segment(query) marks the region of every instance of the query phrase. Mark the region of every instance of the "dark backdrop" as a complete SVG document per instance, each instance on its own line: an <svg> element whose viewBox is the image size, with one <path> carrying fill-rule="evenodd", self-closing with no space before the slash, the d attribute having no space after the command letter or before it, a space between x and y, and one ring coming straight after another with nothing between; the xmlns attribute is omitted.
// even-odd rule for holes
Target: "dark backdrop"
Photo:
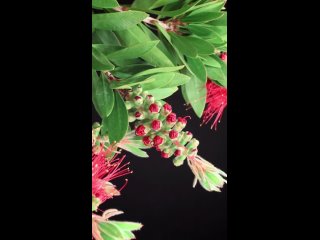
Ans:
<svg viewBox="0 0 320 240"><path fill-rule="evenodd" d="M186 162L183 166L177 168L172 163L172 158L168 159L164 159L160 157L158 152L152 149L148 151L150 158L146 159L136 157L128 152L126 160L131 162L130 168L135 172L128 176L129 181L121 196L107 201L102 208L116 208L125 212L125 214L114 219L137 221L141 222L145 225L136 235L139 239L143 240L204 239L209 239L222 240L227 239L227 186L224 187L221 193L211 192L207 192L198 184L194 190L192 187L193 175ZM223 170L227 172L227 111L225 111L221 122L218 126L217 131L211 130L209 125L200 127L200 121L191 110L186 111L181 93L178 92L166 100L173 106L173 110L180 116L190 115L192 118L188 123L186 129L192 132L196 138L200 140L199 153L202 157L211 162ZM92 120L100 120L93 109Z"/></svg>

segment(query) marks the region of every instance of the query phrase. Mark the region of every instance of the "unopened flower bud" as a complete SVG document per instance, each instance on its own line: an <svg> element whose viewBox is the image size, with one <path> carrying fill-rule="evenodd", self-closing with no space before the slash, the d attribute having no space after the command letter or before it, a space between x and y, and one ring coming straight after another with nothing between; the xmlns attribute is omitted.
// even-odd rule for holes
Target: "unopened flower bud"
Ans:
<svg viewBox="0 0 320 240"><path fill-rule="evenodd" d="M176 149L174 153L174 156L178 157L176 156L181 156L182 152L181 149Z"/></svg>
<svg viewBox="0 0 320 240"><path fill-rule="evenodd" d="M175 130L171 130L169 133L170 140L171 139L176 139L179 135L179 133Z"/></svg>
<svg viewBox="0 0 320 240"><path fill-rule="evenodd" d="M149 104L155 103L154 102L154 97L152 95L148 95L145 97L145 101Z"/></svg>
<svg viewBox="0 0 320 240"><path fill-rule="evenodd" d="M155 103L154 103L150 105L149 108L149 112L152 113L158 113L159 111L159 106Z"/></svg>
<svg viewBox="0 0 320 240"><path fill-rule="evenodd" d="M135 106L139 106L143 104L143 98L140 96L135 96L134 98L134 102Z"/></svg>
<svg viewBox="0 0 320 240"><path fill-rule="evenodd" d="M157 135L153 138L153 145L156 146L161 145L164 141L165 140L161 137Z"/></svg>
<svg viewBox="0 0 320 240"><path fill-rule="evenodd" d="M161 153L161 157L165 158L169 158L169 155L168 150L163 150Z"/></svg>
<svg viewBox="0 0 320 240"><path fill-rule="evenodd" d="M182 165L183 164L186 157L187 156L180 155L182 156L178 156L173 159L173 164L177 167Z"/></svg>
<svg viewBox="0 0 320 240"><path fill-rule="evenodd" d="M153 130L157 131L161 129L162 125L162 122L161 121L156 119L157 120L154 120L151 122L151 126Z"/></svg>
<svg viewBox="0 0 320 240"><path fill-rule="evenodd" d="M186 147L189 149L194 149L198 147L199 143L199 141L197 139L193 138L187 145Z"/></svg>
<svg viewBox="0 0 320 240"><path fill-rule="evenodd" d="M147 129L147 127L143 125L139 125L137 128L136 126L135 133L137 136L144 136L148 133L149 129Z"/></svg>
<svg viewBox="0 0 320 240"><path fill-rule="evenodd" d="M175 113L171 113L167 116L166 121L167 123L171 124L176 122L176 114Z"/></svg>
<svg viewBox="0 0 320 240"><path fill-rule="evenodd" d="M146 136L144 137L143 138L143 143L147 146L151 146L152 142L152 138L151 140L150 136Z"/></svg>

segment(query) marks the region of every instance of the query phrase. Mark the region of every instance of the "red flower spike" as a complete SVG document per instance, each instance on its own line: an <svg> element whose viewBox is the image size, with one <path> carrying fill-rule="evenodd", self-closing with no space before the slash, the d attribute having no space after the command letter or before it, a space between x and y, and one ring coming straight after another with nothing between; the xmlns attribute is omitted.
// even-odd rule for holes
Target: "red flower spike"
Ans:
<svg viewBox="0 0 320 240"><path fill-rule="evenodd" d="M144 125L139 125L135 130L135 134L138 136L142 136L146 135L146 130L145 132L146 128Z"/></svg>
<svg viewBox="0 0 320 240"><path fill-rule="evenodd" d="M169 133L170 140L171 139L176 139L178 136L180 134L176 131L175 130L171 130Z"/></svg>
<svg viewBox="0 0 320 240"><path fill-rule="evenodd" d="M149 106L149 111L152 113L158 113L159 111L159 106L156 104L154 103Z"/></svg>
<svg viewBox="0 0 320 240"><path fill-rule="evenodd" d="M127 167L129 163L124 164L120 167L125 157L117 158L116 154L110 161L106 161L106 157L107 151L102 150L97 154L92 154L92 195L100 200L101 203L105 202L106 200L111 198L114 196L118 196L123 187L119 190L116 189L114 185L109 182L112 180L131 173L128 167Z"/></svg>
<svg viewBox="0 0 320 240"><path fill-rule="evenodd" d="M207 96L206 101L207 105L202 117L203 121L202 120L202 124L206 124L214 117L215 117L214 121L211 126L211 128L215 127L215 131L217 129L217 125L220 120L222 117L223 112L227 105L227 89L211 81L207 81L206 87L207 89Z"/></svg>
<svg viewBox="0 0 320 240"><path fill-rule="evenodd" d="M157 135L153 138L153 144L154 146L158 146L162 144L164 140L163 138Z"/></svg>
<svg viewBox="0 0 320 240"><path fill-rule="evenodd" d="M152 129L156 131L159 131L157 130L161 129L162 125L162 122L161 121L156 119L157 120L153 120L151 124Z"/></svg>
<svg viewBox="0 0 320 240"><path fill-rule="evenodd" d="M143 136L143 142L146 146L150 146L152 142L151 138L149 136L145 136L144 138Z"/></svg>
<svg viewBox="0 0 320 240"><path fill-rule="evenodd" d="M166 121L169 123L175 123L176 121L176 114L175 113L171 113L167 116Z"/></svg>

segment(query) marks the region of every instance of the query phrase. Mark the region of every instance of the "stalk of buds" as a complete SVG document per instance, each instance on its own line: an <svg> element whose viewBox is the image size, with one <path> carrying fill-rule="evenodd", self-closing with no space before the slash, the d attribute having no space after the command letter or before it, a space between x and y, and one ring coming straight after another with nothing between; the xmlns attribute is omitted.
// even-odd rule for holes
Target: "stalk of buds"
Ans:
<svg viewBox="0 0 320 240"><path fill-rule="evenodd" d="M187 123L187 117L177 117L175 113L173 112L170 104L158 101L151 95L147 91L143 91L142 86L136 86L130 91L126 93L125 100L126 106L129 112L129 116L130 122L134 122L134 129L136 136L140 137L145 145L149 147L153 147L160 152L163 158L169 158L174 156L173 163L176 166L181 166L187 158L188 164L195 175L195 181L199 181L204 188L209 191L218 191L226 181L219 174L226 176L222 171L216 168L210 163L206 161L197 155L198 149L199 141L193 137L192 133L188 131L183 131ZM220 177L212 178L206 178L207 174L209 176L216 175ZM205 162L205 164L200 164Z"/></svg>

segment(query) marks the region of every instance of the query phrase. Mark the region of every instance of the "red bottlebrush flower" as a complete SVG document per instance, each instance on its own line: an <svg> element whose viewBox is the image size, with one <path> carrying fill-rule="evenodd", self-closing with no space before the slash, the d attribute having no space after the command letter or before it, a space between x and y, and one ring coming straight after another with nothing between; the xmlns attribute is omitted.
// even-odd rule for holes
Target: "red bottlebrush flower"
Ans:
<svg viewBox="0 0 320 240"><path fill-rule="evenodd" d="M153 120L151 124L152 129L156 131L159 131L157 130L161 129L162 125L162 122L161 121L156 119L157 120Z"/></svg>
<svg viewBox="0 0 320 240"><path fill-rule="evenodd" d="M143 136L143 142L146 146L150 146L152 142L151 138L149 136L145 136L144 138Z"/></svg>
<svg viewBox="0 0 320 240"><path fill-rule="evenodd" d="M143 136L147 134L146 131L146 127L143 125L139 125L135 130L135 134L138 136Z"/></svg>
<svg viewBox="0 0 320 240"><path fill-rule="evenodd" d="M119 177L124 176L132 172L127 167L129 163L124 164L120 167L125 157L125 155L118 159L116 154L111 160L107 161L105 156L107 152L102 150L99 154L92 154L92 194L94 197L99 199L101 203L106 201L114 196L120 195L120 192L126 184L118 191L115 186L109 182Z"/></svg>
<svg viewBox="0 0 320 240"><path fill-rule="evenodd" d="M149 111L152 113L158 113L159 111L159 106L156 104L154 103L149 106Z"/></svg>
<svg viewBox="0 0 320 240"><path fill-rule="evenodd" d="M175 113L171 113L167 116L166 120L168 123L172 123L176 122L176 114Z"/></svg>
<svg viewBox="0 0 320 240"><path fill-rule="evenodd" d="M211 128L215 127L215 131L217 129L217 125L220 120L222 117L223 112L227 105L227 89L209 80L206 85L207 91L207 96L206 101L207 105L202 117L203 121L202 120L202 124L206 124L215 116L214 122L212 123Z"/></svg>
<svg viewBox="0 0 320 240"><path fill-rule="evenodd" d="M163 151L161 153L161 157L165 158L169 158L169 154Z"/></svg>
<svg viewBox="0 0 320 240"><path fill-rule="evenodd" d="M182 150L179 149L175 150L174 155L175 156L180 156L182 152L180 151Z"/></svg>
<svg viewBox="0 0 320 240"><path fill-rule="evenodd" d="M139 112L135 112L135 117L137 118L141 117L142 114Z"/></svg>
<svg viewBox="0 0 320 240"><path fill-rule="evenodd" d="M153 138L153 145L156 146L161 145L163 143L164 139L161 137L157 135Z"/></svg>
<svg viewBox="0 0 320 240"><path fill-rule="evenodd" d="M179 133L177 131L173 130L172 129L169 133L169 135L170 139L174 139L178 137Z"/></svg>
<svg viewBox="0 0 320 240"><path fill-rule="evenodd" d="M163 109L166 114L168 114L172 112L172 106L170 104L166 103L163 105Z"/></svg>

